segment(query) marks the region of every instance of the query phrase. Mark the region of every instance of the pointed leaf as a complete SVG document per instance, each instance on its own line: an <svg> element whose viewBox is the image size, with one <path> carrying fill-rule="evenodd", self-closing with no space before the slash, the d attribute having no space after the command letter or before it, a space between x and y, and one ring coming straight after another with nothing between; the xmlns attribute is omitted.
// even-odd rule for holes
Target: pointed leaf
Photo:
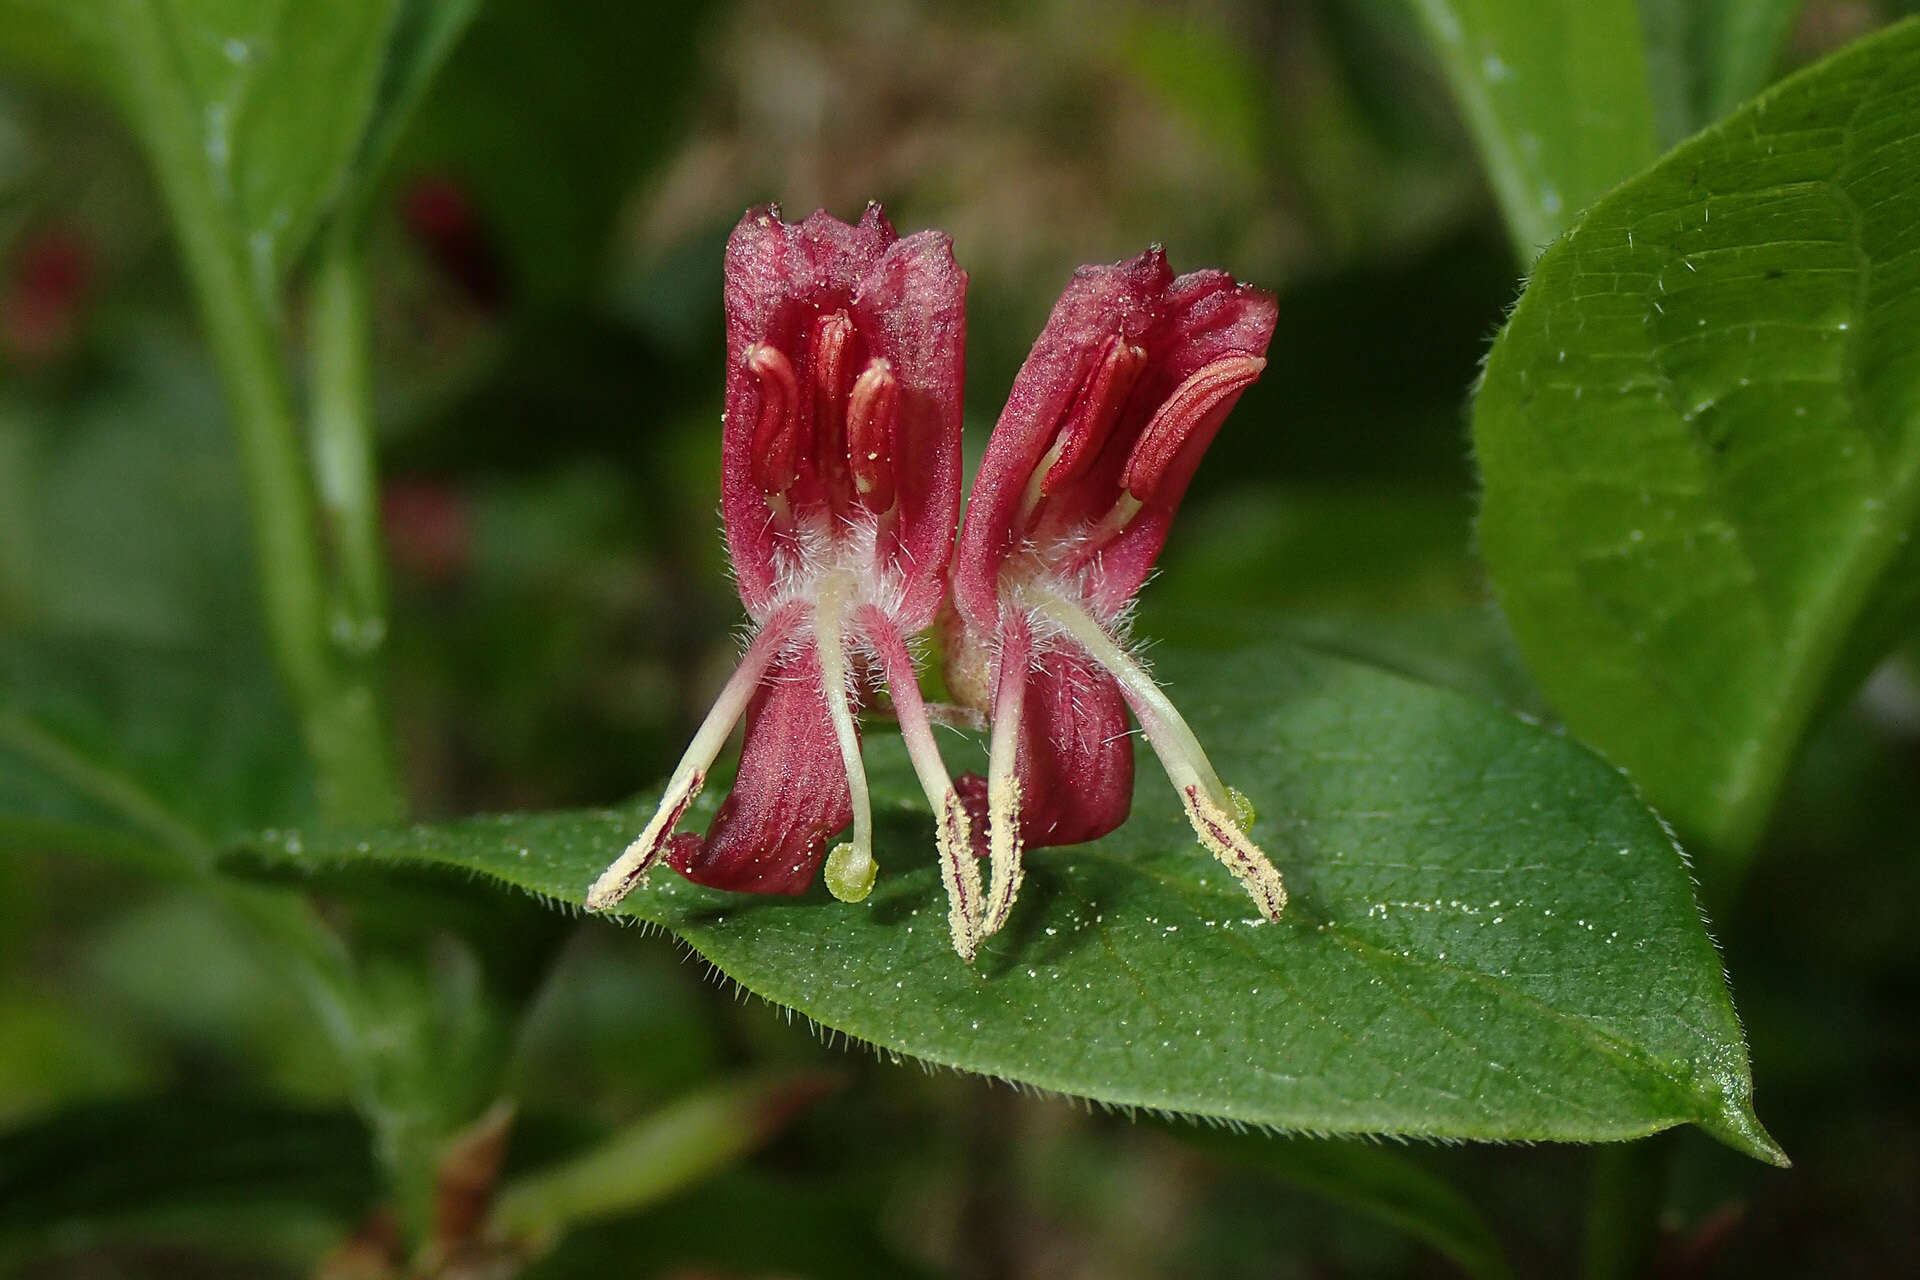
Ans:
<svg viewBox="0 0 1920 1280"><path fill-rule="evenodd" d="M1535 677L1571 729L1628 769L1656 806L1715 853L1737 854L1755 839L1811 719L1850 689L1913 622L1920 596L1920 345L1920 21L1868 39L1777 87L1603 200L1546 255L1489 360L1473 418L1484 491L1478 538L1501 602Z"/></svg>
<svg viewBox="0 0 1920 1280"><path fill-rule="evenodd" d="M1691 1122L1761 1159L1782 1158L1753 1117L1743 1038L1678 850L1617 774L1581 747L1486 705L1353 664L1275 645L1163 668L1224 775L1263 806L1254 833L1287 874L1294 899L1283 922L1265 925L1235 883L1195 845L1167 785L1144 764L1134 818L1097 844L1037 852L1012 921L970 968L950 952L928 816L897 738L868 735L883 874L866 903L728 895L658 872L619 909L672 930L746 988L886 1050L1107 1102L1293 1129L1499 1139L1615 1140ZM486 875L570 904L640 826L640 809L476 818L439 826L260 837L233 862L256 871L424 862Z"/></svg>

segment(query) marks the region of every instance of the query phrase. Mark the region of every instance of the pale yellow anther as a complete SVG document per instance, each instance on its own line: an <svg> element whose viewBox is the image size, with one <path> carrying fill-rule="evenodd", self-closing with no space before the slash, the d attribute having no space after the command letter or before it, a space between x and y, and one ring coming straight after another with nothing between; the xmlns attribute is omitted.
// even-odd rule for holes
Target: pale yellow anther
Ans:
<svg viewBox="0 0 1920 1280"><path fill-rule="evenodd" d="M985 917L981 930L982 936L991 936L1004 926L1024 879L1020 817L1022 806L1022 789L1017 775L989 779L989 860L991 880Z"/></svg>
<svg viewBox="0 0 1920 1280"><path fill-rule="evenodd" d="M981 881L973 852L970 821L958 793L949 789L943 799L938 817L937 848L943 882L949 901L949 925L952 944L957 954L968 964L974 960L981 937Z"/></svg>
<svg viewBox="0 0 1920 1280"><path fill-rule="evenodd" d="M1279 872L1228 813L1197 786L1189 785L1182 790L1183 801L1191 824L1200 841L1241 883L1266 918L1278 921L1287 902L1287 895Z"/></svg>

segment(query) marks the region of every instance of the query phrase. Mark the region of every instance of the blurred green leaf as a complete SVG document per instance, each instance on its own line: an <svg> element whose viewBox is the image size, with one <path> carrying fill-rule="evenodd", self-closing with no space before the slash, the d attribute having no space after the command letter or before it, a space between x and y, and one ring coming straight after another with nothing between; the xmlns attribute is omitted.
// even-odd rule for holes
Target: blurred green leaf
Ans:
<svg viewBox="0 0 1920 1280"><path fill-rule="evenodd" d="M806 1173L779 1175L748 1166L723 1171L646 1213L586 1226L565 1236L553 1253L530 1262L525 1273L529 1280L572 1280L584 1276L621 1275L652 1276L694 1275L806 1277L810 1280L840 1280L855 1276L881 1276L910 1280L950 1274L927 1266L915 1239L900 1242L880 1209L886 1195L840 1178L823 1178ZM742 1229L749 1212L752 1229Z"/></svg>
<svg viewBox="0 0 1920 1280"><path fill-rule="evenodd" d="M1412 0L1474 135L1519 257L1525 263L1557 236L1592 199L1645 166L1657 155L1657 139L1639 16L1634 0Z"/></svg>
<svg viewBox="0 0 1920 1280"><path fill-rule="evenodd" d="M1267 1175L1369 1215L1419 1239L1456 1263L1462 1272L1479 1280L1501 1280L1513 1271L1495 1235L1469 1201L1407 1153L1358 1141L1272 1137L1168 1126L1182 1141L1251 1171Z"/></svg>
<svg viewBox="0 0 1920 1280"><path fill-rule="evenodd" d="M0 430L16 500L0 538L0 562L13 566L0 610L0 847L80 851L132 861L148 871L181 871L204 853L203 842L232 831L313 811L297 729L268 664L254 613L238 475L213 379L183 341L148 323L122 323L87 384L55 403L0 395Z"/></svg>
<svg viewBox="0 0 1920 1280"><path fill-rule="evenodd" d="M117 1028L107 1027L97 1015L54 993L25 990L0 990L0 1074L0 1124L16 1123L27 1114L61 1102L122 1095L147 1083L153 1063Z"/></svg>
<svg viewBox="0 0 1920 1280"><path fill-rule="evenodd" d="M184 182L196 188L195 206L219 224L184 228L182 234L230 237L269 310L277 308L281 282L328 210L347 193L357 167L379 161L391 148L399 123L472 11L475 0L324 0L171 0L0 0L0 58L79 78L113 97L169 187Z"/></svg>
<svg viewBox="0 0 1920 1280"><path fill-rule="evenodd" d="M645 168L666 150L682 94L696 67L694 42L707 7L698 3L550 5L536 0L489 0L449 62L402 150L402 167L443 173L476 199L484 227L505 253L513 287L534 303L549 304L593 293L621 204Z"/></svg>
<svg viewBox="0 0 1920 1280"><path fill-rule="evenodd" d="M737 1162L780 1132L791 1118L836 1085L837 1078L817 1073L738 1081L682 1098L569 1160L528 1173L504 1186L492 1212L494 1229L540 1249L577 1225L604 1217L636 1211L679 1193L716 1171Z"/></svg>
<svg viewBox="0 0 1920 1280"><path fill-rule="evenodd" d="M1920 596L1920 353L1912 338L1920 319L1920 22L1868 39L1774 89L1596 205L1544 258L1490 358L1475 409L1475 443L1484 479L1479 541L1505 612L1535 676L1569 726L1631 772L1655 806L1717 854L1739 854L1761 830L1798 743L1819 711L1850 691L1913 622Z"/></svg>
<svg viewBox="0 0 1920 1280"><path fill-rule="evenodd" d="M344 1218L363 1209L377 1192L364 1128L348 1113L299 1109L242 1099L188 1095L169 1095L71 1108L0 1133L0 1241L42 1238L164 1208L213 1205L226 1209L264 1201L330 1206Z"/></svg>
<svg viewBox="0 0 1920 1280"><path fill-rule="evenodd" d="M1645 33L1647 66L1662 142L1671 145L1724 116L1767 84L1803 0L1639 0L1639 11Z"/></svg>
<svg viewBox="0 0 1920 1280"><path fill-rule="evenodd" d="M1295 897L1284 922L1264 925L1233 881L1199 850L1165 787L1143 761L1141 803L1127 826L1096 844L1035 855L1015 919L970 968L951 955L925 811L897 740L875 735L869 749L883 861L891 867L866 905L725 895L659 872L620 909L671 929L746 988L841 1032L895 1052L1111 1103L1298 1129L1482 1138L1619 1139L1691 1122L1760 1159L1783 1158L1754 1118L1741 1033L1678 850L1617 774L1577 745L1478 703L1330 658L1274 645L1163 667L1223 773L1265 807L1256 833L1288 876ZM352 834L261 837L233 865L287 871L424 862L487 875L571 904L643 820L638 810L495 817ZM712 813L718 798L710 788L693 823Z"/></svg>

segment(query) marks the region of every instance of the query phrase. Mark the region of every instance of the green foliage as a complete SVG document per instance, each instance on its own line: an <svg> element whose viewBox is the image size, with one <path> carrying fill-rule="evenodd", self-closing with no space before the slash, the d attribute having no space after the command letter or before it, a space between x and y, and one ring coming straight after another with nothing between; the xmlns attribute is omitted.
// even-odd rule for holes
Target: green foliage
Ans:
<svg viewBox="0 0 1920 1280"><path fill-rule="evenodd" d="M531 1276L713 1270L824 1276L1032 1270L1402 1274L1421 1245L1481 1278L1584 1264L1590 1280L1727 1243L1726 1274L1915 1269L1899 1215L1912 1004L1915 790L1913 662L1839 705L1920 620L1920 25L1892 29L1767 92L1791 29L1799 58L1889 5L1824 6L1796 28L1799 0L1429 0L1123 11L1089 28L1082 5L557 5L501 0L0 0L0 169L0 1273L301 1272L370 1220L401 1223L383 1262L433 1272L450 1167L500 1192L468 1237ZM1294 893L1285 920L1268 925L1196 844L1145 752L1134 819L1097 844L1038 852L1012 923L969 969L949 951L927 815L897 740L869 725L883 871L866 903L720 895L661 870L622 909L640 930L580 922L571 907L651 806L556 812L657 778L725 659L733 599L713 529L719 241L749 201L849 212L878 195L906 226L948 227L974 277L968 403L982 429L1072 253L1113 257L1163 235L1176 259L1281 287L1272 365L1212 449L1138 622ZM1780 1144L1755 1119L1745 1042L1677 844L1642 794L1700 851ZM1479 198L1473 144L1530 281L1474 392L1475 476L1461 442L1461 399L1513 293L1511 248ZM1160 1117L1138 1125L897 1063L907 1057ZM1325 1135L1614 1142L1610 1151L1398 1148ZM74 294L35 341L37 247L67 243ZM718 997L662 934L826 1038ZM393 736L419 813L524 812L404 827ZM372 431L378 405L393 499L387 546ZM498 1179L486 1166L506 1097L520 1110ZM1763 1196L1780 1210L1730 1228L1724 1206ZM73 97L115 106L131 147ZM173 230L173 271L136 159ZM180 322L182 278L207 349Z"/></svg>
<svg viewBox="0 0 1920 1280"><path fill-rule="evenodd" d="M1639 0L1639 13L1646 39L1646 60L1655 112L1663 143L1670 145L1730 113L1769 82L1786 36L1801 7L1802 0Z"/></svg>
<svg viewBox="0 0 1920 1280"><path fill-rule="evenodd" d="M1474 439L1485 485L1479 542L1504 610L1534 675L1570 728L1628 769L1655 805L1716 855L1738 855L1754 842L1807 727L1906 633L1920 606L1920 356L1912 338L1920 319L1920 92L1920 22L1866 40L1767 93L1594 206L1546 255L1492 354L1474 407Z"/></svg>
<svg viewBox="0 0 1920 1280"><path fill-rule="evenodd" d="M950 952L924 810L897 742L872 744L882 879L863 906L717 894L660 871L621 910L670 929L743 986L837 1031L897 1053L1106 1102L1291 1129L1479 1138L1591 1140L1627 1137L1690 1122L1765 1160L1781 1155L1753 1118L1742 1038L1677 850L1619 778L1581 748L1478 703L1284 646L1251 650L1169 670L1224 776L1254 797L1265 815L1255 831L1289 878L1294 900L1281 924L1261 925L1235 884L1198 848L1148 765L1133 820L1102 842L1035 856L1014 922L970 969ZM445 825L265 839L253 853L280 870L426 862L480 873L570 903L638 827L639 810L479 818Z"/></svg>
<svg viewBox="0 0 1920 1280"><path fill-rule="evenodd" d="M348 1113L186 1094L89 1104L59 1111L0 1134L0 1259L25 1240L55 1240L61 1232L100 1233L114 1223L165 1210L268 1204L325 1208L347 1223L374 1187L374 1172L364 1129Z"/></svg>
<svg viewBox="0 0 1920 1280"><path fill-rule="evenodd" d="M374 173L396 138L398 126L475 7L476 0L328 0L324 3L244 0L5 0L0 6L0 57L70 76L112 97L143 144L176 209L192 208L196 221L180 227L183 238L218 237L270 312L278 309L282 281L330 209L349 196L364 198L354 180Z"/></svg>
<svg viewBox="0 0 1920 1280"><path fill-rule="evenodd" d="M686 1096L571 1159L524 1175L503 1188L492 1218L498 1231L542 1248L584 1223L649 1207L741 1159L772 1136L796 1112L836 1083L830 1076L786 1077L741 1080Z"/></svg>
<svg viewBox="0 0 1920 1280"><path fill-rule="evenodd" d="M191 350L150 323L128 323L84 392L54 403L15 397L0 414L16 496L1 557L16 565L0 614L9 625L0 634L0 833L7 844L117 851L149 871L197 864L209 839L293 813L312 813L312 799L295 727L262 648L246 571L246 527L237 469L220 421L217 389ZM28 822L59 823L59 835L26 836Z"/></svg>
<svg viewBox="0 0 1920 1280"><path fill-rule="evenodd" d="M1501 1280L1514 1274L1496 1236L1469 1201L1436 1175L1423 1168L1411 1155L1366 1142L1263 1138L1212 1130L1182 1133L1186 1141L1234 1165L1272 1177L1356 1209L1411 1234L1453 1261L1463 1273L1478 1280Z"/></svg>
<svg viewBox="0 0 1920 1280"><path fill-rule="evenodd" d="M402 149L409 166L453 176L486 213L488 234L497 237L513 287L533 303L550 306L596 289L615 219L634 179L670 142L680 93L693 68L692 49L705 10L698 4L549 4L536 0L488 0Z"/></svg>
<svg viewBox="0 0 1920 1280"><path fill-rule="evenodd" d="M1558 235L1590 200L1653 160L1658 147L1639 17L1633 0L1413 0L1481 151L1487 173L1520 258L1526 262Z"/></svg>

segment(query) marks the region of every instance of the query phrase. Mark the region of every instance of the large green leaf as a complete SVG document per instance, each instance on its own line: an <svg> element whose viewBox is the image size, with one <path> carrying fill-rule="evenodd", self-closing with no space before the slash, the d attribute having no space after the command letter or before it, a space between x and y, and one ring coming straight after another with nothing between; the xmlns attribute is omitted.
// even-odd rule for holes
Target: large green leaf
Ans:
<svg viewBox="0 0 1920 1280"><path fill-rule="evenodd" d="M1163 781L1143 762L1140 804L1120 832L1092 845L1036 853L1014 920L970 968L950 952L927 817L896 739L870 736L880 849L887 871L865 905L722 894L659 872L621 910L670 929L743 986L847 1035L902 1054L1112 1103L1295 1129L1499 1139L1615 1140L1690 1122L1763 1159L1781 1158L1753 1116L1742 1036L1678 850L1618 775L1578 745L1480 703L1338 660L1276 645L1165 667L1223 773L1264 807L1255 832L1288 875L1294 897L1284 922L1264 925L1233 881L1195 845ZM257 871L429 863L490 877L572 904L643 820L638 809L469 819L443 826L263 837L236 861Z"/></svg>
<svg viewBox="0 0 1920 1280"><path fill-rule="evenodd" d="M1634 0L1413 0L1475 138L1520 258L1527 260L1563 230L1590 200L1643 167L1657 155L1657 139L1639 16Z"/></svg>
<svg viewBox="0 0 1920 1280"><path fill-rule="evenodd" d="M1907 23L1860 43L1771 91L1602 201L1544 257L1489 361L1473 414L1476 449L1485 482L1479 540L1502 604L1535 675L1568 726L1629 770L1656 807L1716 852L1744 849L1762 826L1796 746L1813 718L1898 640L1920 605L1920 354L1920 22Z"/></svg>

